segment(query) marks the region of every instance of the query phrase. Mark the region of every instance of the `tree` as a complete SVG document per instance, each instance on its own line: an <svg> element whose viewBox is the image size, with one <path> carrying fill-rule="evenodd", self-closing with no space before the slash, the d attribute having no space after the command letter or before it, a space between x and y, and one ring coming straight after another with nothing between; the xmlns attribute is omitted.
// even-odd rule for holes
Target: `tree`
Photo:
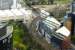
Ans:
<svg viewBox="0 0 75 50"><path fill-rule="evenodd" d="M48 0L48 4L54 4L54 0Z"/></svg>

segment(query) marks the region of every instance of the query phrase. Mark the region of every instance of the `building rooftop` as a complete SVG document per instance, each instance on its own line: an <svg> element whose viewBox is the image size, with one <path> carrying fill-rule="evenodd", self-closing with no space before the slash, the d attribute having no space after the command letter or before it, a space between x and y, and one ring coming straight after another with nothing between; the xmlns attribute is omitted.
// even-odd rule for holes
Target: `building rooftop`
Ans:
<svg viewBox="0 0 75 50"><path fill-rule="evenodd" d="M64 26L60 27L61 25L62 24L53 17L48 17L44 19L43 22L47 27L54 31L52 34L53 36L58 37L56 38L63 40L65 37L69 37L70 35L70 31ZM49 30L48 29L48 31L49 31Z"/></svg>
<svg viewBox="0 0 75 50"><path fill-rule="evenodd" d="M59 28L61 24L60 25L60 21L59 23L55 18L51 17L48 17L44 19L43 22L44 23L51 29L55 29Z"/></svg>
<svg viewBox="0 0 75 50"><path fill-rule="evenodd" d="M0 10L0 20L6 20L15 19L19 18L18 19L24 18L25 15L30 13L30 11L20 8L21 9L16 9L4 10Z"/></svg>
<svg viewBox="0 0 75 50"><path fill-rule="evenodd" d="M64 26L62 27L55 32L58 33L59 33L67 37L70 36L70 31Z"/></svg>

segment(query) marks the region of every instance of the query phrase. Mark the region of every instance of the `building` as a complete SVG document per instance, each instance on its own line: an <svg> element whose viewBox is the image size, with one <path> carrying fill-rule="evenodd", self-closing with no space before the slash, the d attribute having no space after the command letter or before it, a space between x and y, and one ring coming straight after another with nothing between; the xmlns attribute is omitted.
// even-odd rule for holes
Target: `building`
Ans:
<svg viewBox="0 0 75 50"><path fill-rule="evenodd" d="M13 4L13 0L0 0L0 8L1 10L6 9L11 9L11 7Z"/></svg>
<svg viewBox="0 0 75 50"><path fill-rule="evenodd" d="M70 37L70 31L64 26L62 27L56 31L56 34L52 36L54 37L51 38L51 40L56 48L56 45L61 49L65 50L66 48L66 50L71 49L71 45L69 44L71 44Z"/></svg>
<svg viewBox="0 0 75 50"><path fill-rule="evenodd" d="M0 0L0 9L2 10L7 9L11 9L11 7L13 4L13 0Z"/></svg>
<svg viewBox="0 0 75 50"><path fill-rule="evenodd" d="M0 10L10 9L13 8L17 8L17 6L21 6L22 5L18 4L20 0L0 0Z"/></svg>
<svg viewBox="0 0 75 50"><path fill-rule="evenodd" d="M38 29L39 35L46 39L46 40L50 45L51 43L54 48L59 48L60 45L58 44L61 43L62 40L61 40L53 35L57 32L54 32L59 28L61 24L54 18L50 16L48 17L47 17L41 21L39 23Z"/></svg>
<svg viewBox="0 0 75 50"><path fill-rule="evenodd" d="M71 36L70 35L70 31L65 27L66 26L60 27L61 26L60 22L59 22L54 18L50 16L48 17L47 17L44 19L39 21L38 30L39 35L46 39L48 43L52 43L52 46L56 48L61 49L62 47L63 40L67 37Z"/></svg>
<svg viewBox="0 0 75 50"><path fill-rule="evenodd" d="M12 50L12 37L13 27L7 24L9 23L5 21L1 21L3 22L0 22L0 50Z"/></svg>
<svg viewBox="0 0 75 50"><path fill-rule="evenodd" d="M57 28L59 28L61 24L54 18L52 17L47 17L47 18L39 22L38 30L40 35L46 38L46 39L50 44L51 35L56 32L54 31L57 30Z"/></svg>

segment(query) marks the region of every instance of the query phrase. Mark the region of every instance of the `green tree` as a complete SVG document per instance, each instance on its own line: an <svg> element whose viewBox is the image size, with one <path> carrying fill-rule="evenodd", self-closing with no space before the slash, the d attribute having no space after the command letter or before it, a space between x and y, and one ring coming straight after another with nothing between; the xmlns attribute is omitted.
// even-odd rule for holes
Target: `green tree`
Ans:
<svg viewBox="0 0 75 50"><path fill-rule="evenodd" d="M54 4L54 0L48 0L48 2L51 2L49 3Z"/></svg>

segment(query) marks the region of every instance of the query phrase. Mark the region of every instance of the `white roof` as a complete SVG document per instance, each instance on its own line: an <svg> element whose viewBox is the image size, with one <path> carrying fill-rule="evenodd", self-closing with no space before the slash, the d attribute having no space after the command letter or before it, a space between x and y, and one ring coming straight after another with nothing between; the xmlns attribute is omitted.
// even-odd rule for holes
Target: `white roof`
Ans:
<svg viewBox="0 0 75 50"><path fill-rule="evenodd" d="M26 14L31 14L32 11L30 10L26 10L23 8L19 8L21 9L17 9L5 10L0 10L0 17L9 16L22 16Z"/></svg>
<svg viewBox="0 0 75 50"><path fill-rule="evenodd" d="M0 24L0 28L3 28L6 24L7 23L2 24L1 22Z"/></svg>
<svg viewBox="0 0 75 50"><path fill-rule="evenodd" d="M5 11L0 10L0 16L3 17L7 15L3 12Z"/></svg>
<svg viewBox="0 0 75 50"><path fill-rule="evenodd" d="M63 35L68 37L70 35L70 31L64 26L62 27L55 32L58 33L59 33Z"/></svg>
<svg viewBox="0 0 75 50"><path fill-rule="evenodd" d="M24 15L17 9L11 9L12 13L17 16Z"/></svg>
<svg viewBox="0 0 75 50"><path fill-rule="evenodd" d="M51 21L59 25L61 25L60 22L55 19L56 18L51 17L47 17L46 20Z"/></svg>
<svg viewBox="0 0 75 50"><path fill-rule="evenodd" d="M5 10L0 10L0 21L5 20L16 19L14 20L19 19L23 19L24 17L22 16L27 16L24 14L29 13L29 10L28 12L23 8L19 8L21 9L17 9ZM27 13L25 13L25 12L26 12ZM17 16L18 16L18 17L17 18Z"/></svg>
<svg viewBox="0 0 75 50"><path fill-rule="evenodd" d="M14 14L9 10L4 10L4 13L8 16L14 16Z"/></svg>
<svg viewBox="0 0 75 50"><path fill-rule="evenodd" d="M60 22L58 22L55 18L51 17L47 17L43 22L50 28L52 29L59 28L60 24L61 26Z"/></svg>
<svg viewBox="0 0 75 50"><path fill-rule="evenodd" d="M24 15L23 13L25 13L25 10L24 9L21 9L19 10L19 9L11 9L11 10L0 10L0 17L3 17L3 16L21 16L21 15ZM20 11L20 10L22 10ZM23 11L21 12L21 11ZM22 13L22 12L24 12Z"/></svg>
<svg viewBox="0 0 75 50"><path fill-rule="evenodd" d="M0 38L0 40L2 40L9 36L9 34L10 36L13 31L13 26L8 26L6 30L7 31L5 36L4 34L4 36Z"/></svg>
<svg viewBox="0 0 75 50"><path fill-rule="evenodd" d="M43 11L42 9L40 14L42 18L44 18L50 15L49 13L44 10Z"/></svg>
<svg viewBox="0 0 75 50"><path fill-rule="evenodd" d="M22 13L26 14L26 13L25 9L21 8L23 9L19 9Z"/></svg>
<svg viewBox="0 0 75 50"><path fill-rule="evenodd" d="M6 10L0 10L0 21L12 20L12 19L16 20L29 19L32 17L31 13L32 15L32 10L27 9L27 10L24 8L20 8L18 9L12 9L8 10L10 9ZM29 16L31 17L28 17Z"/></svg>
<svg viewBox="0 0 75 50"><path fill-rule="evenodd" d="M46 15L49 15L49 13L44 10L41 10L41 14L42 13Z"/></svg>
<svg viewBox="0 0 75 50"><path fill-rule="evenodd" d="M24 8L20 8L22 9L19 9L22 13L27 14L31 14L32 11L31 10L27 10Z"/></svg>

